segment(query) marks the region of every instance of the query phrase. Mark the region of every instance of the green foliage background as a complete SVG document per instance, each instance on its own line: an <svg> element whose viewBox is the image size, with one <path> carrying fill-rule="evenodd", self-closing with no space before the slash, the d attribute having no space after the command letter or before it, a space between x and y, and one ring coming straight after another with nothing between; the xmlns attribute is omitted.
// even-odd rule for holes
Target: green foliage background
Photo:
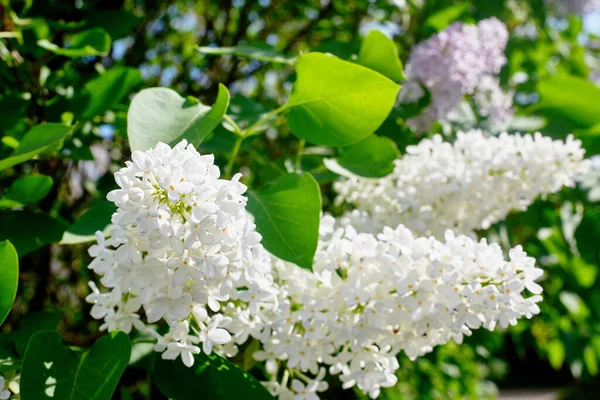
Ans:
<svg viewBox="0 0 600 400"><path fill-rule="evenodd" d="M391 171L391 161L418 137L406 127L405 120L428 104L392 108L410 48L455 21L473 22L496 15L512 30L527 24L538 34L536 40L511 35L501 81L517 93L517 116L508 131L540 131L558 139L573 131L584 142L588 156L600 153L600 89L588 80L591 62L600 47L585 46L599 39L583 32L581 17L551 18L543 1L431 0L420 6L407 0L408 13L387 1L152 1L0 1L0 318L9 315L0 329L0 372L22 368L24 380L41 377L42 361L27 357L28 342L54 354L58 361L82 368L84 361L93 365L98 346L120 350L132 345L120 334L100 338L99 323L89 317L89 305L82 301L89 292L88 248L96 230L104 230L114 209L104 198L115 185L111 174L130 156L131 150L149 148L159 139L173 142L184 137L213 154L227 176L240 169L251 192L249 206L261 229L261 206L285 196L303 199L309 214L322 207L337 214L341 209L333 205L331 183L338 176L324 165L325 157L335 157L341 167L365 176L383 176ZM495 397L498 387L557 387L567 396L587 398L598 390L600 351L600 204L588 200L586 191L580 188L541 199L525 213L514 214L482 234L508 246L520 244L545 268L543 313L502 333L478 332L461 346L451 343L414 362L400 355L399 385L381 394L386 399L443 399ZM116 389L114 399L161 399L161 383L152 378L153 367L173 372L165 365L153 365L151 347L134 335L131 360L120 380L94 371ZM282 243L292 235L262 235L284 257L310 268L318 222L301 217L306 231L291 244ZM379 33L365 35L365 25L399 23L406 29L394 36L394 44ZM136 120L136 105L161 107L166 96L174 107L148 121L142 113ZM54 391L93 390L67 378ZM327 398L356 398L333 384ZM159 85L166 89L143 91L130 108L132 94ZM305 114L321 116L326 125L315 125ZM328 102L342 105L343 113L331 113ZM510 78L523 71L530 79L516 82ZM287 245L302 249L306 254L288 254ZM289 178L290 169L306 174ZM468 123L478 127L486 121L477 119ZM115 353L119 366L128 359ZM333 53L337 59L309 52ZM14 283L18 256L18 290ZM257 377L260 372L240 360ZM230 370L239 380L243 371ZM296 89L287 101L292 83ZM582 220L573 224L573 214Z"/></svg>

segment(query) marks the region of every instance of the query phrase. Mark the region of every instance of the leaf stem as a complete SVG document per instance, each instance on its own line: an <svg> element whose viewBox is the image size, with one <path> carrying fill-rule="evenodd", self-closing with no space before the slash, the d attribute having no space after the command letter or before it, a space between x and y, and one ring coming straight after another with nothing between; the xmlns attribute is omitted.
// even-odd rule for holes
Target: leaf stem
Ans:
<svg viewBox="0 0 600 400"><path fill-rule="evenodd" d="M278 108L267 113L255 123L245 130L244 136L248 136L257 133L263 130L263 125L270 120L276 116L287 110L290 106L287 103L282 106L278 107Z"/></svg>
<svg viewBox="0 0 600 400"><path fill-rule="evenodd" d="M225 179L231 179L233 167L238 154L240 149L241 144L246 136L244 135L241 136L237 136L235 140L233 148L230 154L228 163L226 167L225 174Z"/></svg>
<svg viewBox="0 0 600 400"><path fill-rule="evenodd" d="M301 139L299 143L295 159L294 168L296 172L300 172L301 159L303 154L306 142L304 139Z"/></svg>
<svg viewBox="0 0 600 400"><path fill-rule="evenodd" d="M244 133L234 120L229 116L226 114L223 115L223 120L230 125L233 129L234 133L238 136L244 136Z"/></svg>

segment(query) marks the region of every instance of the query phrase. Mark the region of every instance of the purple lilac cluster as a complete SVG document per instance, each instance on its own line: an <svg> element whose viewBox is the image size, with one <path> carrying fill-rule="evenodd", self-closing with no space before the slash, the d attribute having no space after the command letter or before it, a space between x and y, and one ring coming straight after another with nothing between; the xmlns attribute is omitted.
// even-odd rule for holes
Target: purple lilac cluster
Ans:
<svg viewBox="0 0 600 400"><path fill-rule="evenodd" d="M459 103L464 95L475 95L474 100L480 110L480 114L491 119L510 116L511 98L500 90L498 82L494 77L506 62L504 52L508 39L508 32L505 25L495 18L480 21L477 25L455 23L415 47L410 55L406 70L409 81L406 88L414 88L417 81L423 84L431 93L432 98L430 106L421 114L408 121L411 127L418 131L428 130L432 121L446 120L448 115ZM407 90L401 93L401 102L412 102L422 94L417 90Z"/></svg>

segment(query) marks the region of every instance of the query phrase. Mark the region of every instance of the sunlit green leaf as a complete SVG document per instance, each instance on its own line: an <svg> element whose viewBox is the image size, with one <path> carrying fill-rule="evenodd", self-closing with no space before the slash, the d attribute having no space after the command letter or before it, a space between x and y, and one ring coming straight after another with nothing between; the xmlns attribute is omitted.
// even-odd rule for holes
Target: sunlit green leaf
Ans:
<svg viewBox="0 0 600 400"><path fill-rule="evenodd" d="M372 135L353 145L344 148L338 149L338 157L335 159L340 166L354 174L367 177L382 177L387 175L393 171L394 167L394 161L399 155L398 149L392 140L388 138Z"/></svg>
<svg viewBox="0 0 600 400"><path fill-rule="evenodd" d="M406 79L403 67L399 57L398 50L395 43L383 33L377 30L371 30L363 42L358 56L357 63L378 72L383 75L396 82Z"/></svg>
<svg viewBox="0 0 600 400"><path fill-rule="evenodd" d="M388 78L367 68L320 53L310 53L299 56L296 68L298 77L291 95L285 107L289 109L288 122L291 130L294 135L311 143L337 147L344 147L358 142L373 133L383 122L391 111L400 87Z"/></svg>
<svg viewBox="0 0 600 400"><path fill-rule="evenodd" d="M11 309L16 296L18 281L19 270L18 255L13 245L8 241L2 241L0 244L0 323L1 326L8 315Z"/></svg>

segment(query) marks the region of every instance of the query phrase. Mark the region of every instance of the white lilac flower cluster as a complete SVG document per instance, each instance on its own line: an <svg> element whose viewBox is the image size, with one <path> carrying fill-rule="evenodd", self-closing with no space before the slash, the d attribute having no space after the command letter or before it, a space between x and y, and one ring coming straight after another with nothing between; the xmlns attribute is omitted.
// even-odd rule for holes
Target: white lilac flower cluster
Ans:
<svg viewBox="0 0 600 400"><path fill-rule="evenodd" d="M424 94L418 84L424 85L431 94L431 103L423 113L407 121L410 127L417 131L428 130L433 121L445 121L448 116L460 103L464 95L474 95L474 100L478 107L480 115L487 117L490 121L501 122L511 115L512 96L503 92L499 85L498 79L494 77L506 62L504 52L508 39L508 32L505 25L495 18L480 21L477 26L458 22L414 47L410 54L406 69L408 80L400 94L400 102L414 102Z"/></svg>
<svg viewBox="0 0 600 400"><path fill-rule="evenodd" d="M264 328L266 315L276 306L277 290L273 285L270 258L260 243L261 239L245 210L246 199L243 195L247 187L239 182L239 173L230 180L219 179L220 173L212 155L201 155L184 140L172 148L162 142L146 152L137 151L132 154L132 160L114 175L119 188L106 197L118 207L112 218L111 238L105 240L101 233L97 233L98 243L88 251L94 259L88 267L101 277L100 282L110 291L103 293L91 282L93 292L86 300L94 304L90 313L94 318L105 320L100 329L130 331L133 327L153 335L157 341L155 348L166 360L181 357L185 365L191 366L201 347L204 353L210 354L216 345L221 354L232 357L237 351L236 345L245 342L250 335L260 337ZM170 329L164 336L146 326L164 320Z"/></svg>
<svg viewBox="0 0 600 400"><path fill-rule="evenodd" d="M362 232L376 232L384 226L396 226L402 223L417 234L442 237L446 229L459 233L473 236L474 230L487 229L492 224L504 219L512 210L524 211L537 197L557 192L564 186L571 187L590 169L590 161L583 159L585 151L581 146L581 142L570 136L564 141L553 140L538 133L533 135L507 134L487 137L480 131L475 130L465 133L459 132L454 143L444 142L439 134L416 145L408 147L404 156L395 161L395 170L389 175L379 179L365 178L356 176L336 182L333 187L339 195L337 201L346 201L357 208L343 216L342 223L352 225Z"/></svg>
<svg viewBox="0 0 600 400"><path fill-rule="evenodd" d="M600 0L546 0L546 6L550 9L554 10L555 14L562 16L570 14L574 14L585 15L593 12L600 8Z"/></svg>
<svg viewBox="0 0 600 400"><path fill-rule="evenodd" d="M525 254L520 246L511 249L507 260L499 246L446 232L443 242L431 237L414 237L408 229L401 225L394 229L387 227L379 234L358 233L351 226L339 227L329 215L321 221L321 235L312 272L279 260L274 261L274 272L280 285L279 321L272 326L272 334L254 355L255 359L266 362L266 370L272 379L265 385L280 399L297 398L318 399L317 393L326 389L328 385L322 381L327 367L330 374L339 376L345 389L355 386L375 399L382 388L396 385L397 354L403 350L412 360L453 339L460 343L464 336L481 327L492 330L498 325L504 328L515 324L521 316L529 318L538 313L542 288L534 281L543 274L535 265L535 260Z"/></svg>
<svg viewBox="0 0 600 400"><path fill-rule="evenodd" d="M0 374L0 400L16 400L20 399L19 392L20 394L20 375L13 372L9 372L4 375Z"/></svg>

